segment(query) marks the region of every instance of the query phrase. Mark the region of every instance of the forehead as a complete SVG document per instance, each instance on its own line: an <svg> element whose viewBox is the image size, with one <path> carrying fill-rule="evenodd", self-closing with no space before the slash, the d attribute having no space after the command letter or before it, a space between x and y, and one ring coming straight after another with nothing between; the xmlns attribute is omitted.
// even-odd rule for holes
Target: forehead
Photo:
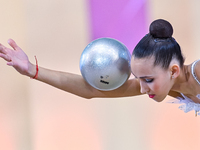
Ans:
<svg viewBox="0 0 200 150"><path fill-rule="evenodd" d="M160 71L164 71L163 70L160 66L154 66L154 59L155 61L154 57L140 58L136 58L132 57L131 62L131 69L133 74L137 76L144 76L148 75L152 76L160 72Z"/></svg>

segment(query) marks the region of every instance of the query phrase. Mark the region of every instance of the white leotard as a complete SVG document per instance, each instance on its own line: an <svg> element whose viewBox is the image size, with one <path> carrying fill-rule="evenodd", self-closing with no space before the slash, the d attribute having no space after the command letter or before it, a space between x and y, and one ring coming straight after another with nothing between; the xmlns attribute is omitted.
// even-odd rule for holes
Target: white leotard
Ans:
<svg viewBox="0 0 200 150"><path fill-rule="evenodd" d="M200 61L200 59L198 60L197 60L194 62L193 63L191 67L191 71L192 75L198 84L200 85L200 82L195 73L194 69L197 62Z"/></svg>
<svg viewBox="0 0 200 150"><path fill-rule="evenodd" d="M171 103L184 104L180 106L179 105L179 109L183 110L186 113L193 110L195 111L196 115L200 115L200 104L198 103L196 103L189 98L183 94L181 92L182 97L179 97L176 99L168 102ZM198 84L200 85L200 82L196 75L194 71L195 66L198 61L200 61L200 59L198 60L197 60L194 62L193 63L191 67L191 71L192 75ZM198 94L197 97L198 98L200 99L200 94Z"/></svg>

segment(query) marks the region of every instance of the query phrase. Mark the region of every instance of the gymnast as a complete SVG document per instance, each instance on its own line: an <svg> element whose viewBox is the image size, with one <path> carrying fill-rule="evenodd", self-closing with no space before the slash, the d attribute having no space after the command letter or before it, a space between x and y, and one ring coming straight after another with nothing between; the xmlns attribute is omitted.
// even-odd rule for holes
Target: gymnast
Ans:
<svg viewBox="0 0 200 150"><path fill-rule="evenodd" d="M199 60L196 60L192 63L188 65L184 65L184 59L179 45L176 40L172 37L173 31L172 25L167 20L159 19L154 21L150 24L149 31L139 42L133 50L131 61L131 70L135 78L130 78L121 86L115 90L107 91L101 91L89 85L81 75L74 74L66 72L55 71L40 67L39 68L36 59L36 66L30 62L27 56L21 48L11 39L8 40L8 44L13 48L8 48L1 44L0 45L0 57L7 61L7 65L14 67L20 74L24 75L48 84L65 91L87 99L96 98L106 98L123 97L136 96L144 94L148 94L150 98L158 102L163 101L167 95L171 96L175 98L171 103L178 103L182 104L179 108L185 112L188 112L194 110L196 115L200 115L200 64Z"/></svg>

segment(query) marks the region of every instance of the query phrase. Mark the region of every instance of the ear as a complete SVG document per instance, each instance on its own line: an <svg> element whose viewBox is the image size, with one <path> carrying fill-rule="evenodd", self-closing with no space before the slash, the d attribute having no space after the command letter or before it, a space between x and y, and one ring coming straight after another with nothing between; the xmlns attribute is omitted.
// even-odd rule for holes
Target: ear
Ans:
<svg viewBox="0 0 200 150"><path fill-rule="evenodd" d="M175 64L174 64L170 66L171 77L174 78L178 77L180 73L180 69L179 65Z"/></svg>

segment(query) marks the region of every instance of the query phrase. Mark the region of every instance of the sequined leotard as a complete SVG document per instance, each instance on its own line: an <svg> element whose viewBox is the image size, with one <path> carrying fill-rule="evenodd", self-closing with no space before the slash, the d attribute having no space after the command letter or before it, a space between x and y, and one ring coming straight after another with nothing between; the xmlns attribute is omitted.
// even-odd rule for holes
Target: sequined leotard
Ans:
<svg viewBox="0 0 200 150"><path fill-rule="evenodd" d="M200 115L200 104L198 103L196 103L189 98L183 94L181 92L182 97L178 97L177 99L170 101L170 103L175 103L182 104L184 105L179 106L179 109L183 110L186 113L193 110L195 111L196 115ZM200 85L200 82L196 75L194 71L195 66L198 61L200 61L200 59L198 60L197 60L194 62L193 63L191 67L191 71L192 75L198 84ZM196 94L198 95L196 97L200 99L200 94Z"/></svg>

